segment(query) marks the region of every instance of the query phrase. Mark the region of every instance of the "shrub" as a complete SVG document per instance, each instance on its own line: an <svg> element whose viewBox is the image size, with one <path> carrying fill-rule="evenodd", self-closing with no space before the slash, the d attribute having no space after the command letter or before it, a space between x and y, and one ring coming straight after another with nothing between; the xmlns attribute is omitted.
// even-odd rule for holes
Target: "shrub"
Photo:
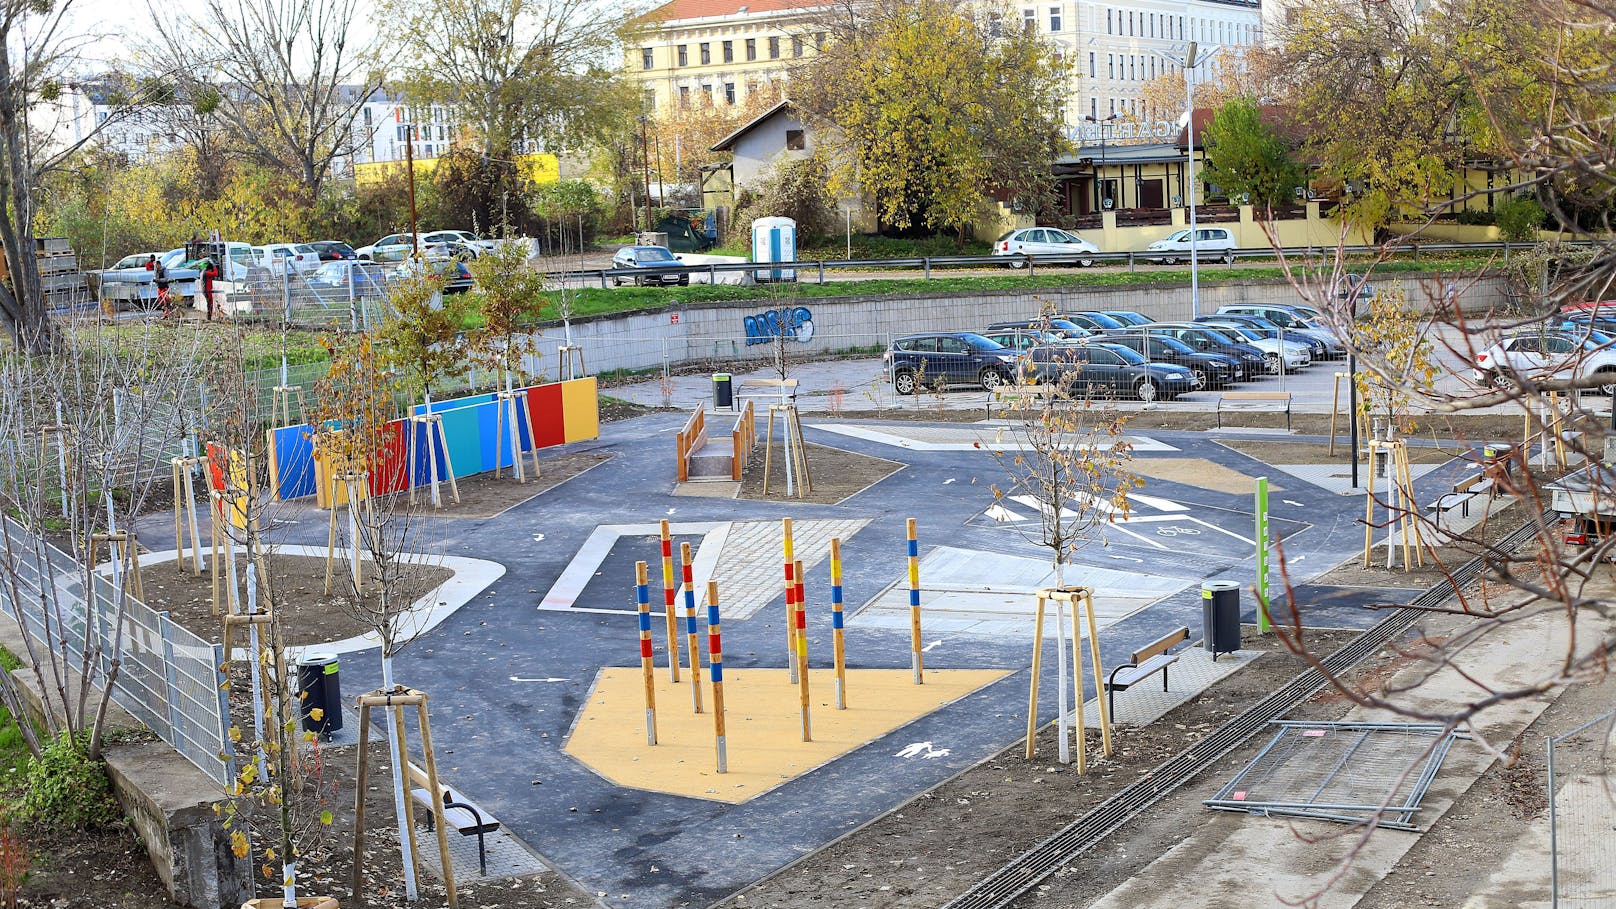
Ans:
<svg viewBox="0 0 1616 909"><path fill-rule="evenodd" d="M1494 213L1496 223L1504 240L1510 242L1528 242L1536 238L1536 232L1545 220L1545 212L1535 200L1528 198L1516 198L1504 202L1496 206Z"/></svg>
<svg viewBox="0 0 1616 909"><path fill-rule="evenodd" d="M20 815L25 820L64 828L83 829L113 823L120 815L111 797L109 781L103 764L90 758L87 752L87 733L76 737L69 733L64 734L46 745L41 756L30 761L27 773L27 787L22 799Z"/></svg>
<svg viewBox="0 0 1616 909"><path fill-rule="evenodd" d="M1495 224L1495 212L1484 210L1461 210L1455 214L1455 222L1461 225L1480 225L1489 226Z"/></svg>
<svg viewBox="0 0 1616 909"><path fill-rule="evenodd" d="M749 232L751 220L764 217L786 217L796 221L799 248L803 248L834 233L840 222L835 202L826 191L827 172L823 163L816 156L804 159L778 162L754 192L743 193L734 211L732 231Z"/></svg>

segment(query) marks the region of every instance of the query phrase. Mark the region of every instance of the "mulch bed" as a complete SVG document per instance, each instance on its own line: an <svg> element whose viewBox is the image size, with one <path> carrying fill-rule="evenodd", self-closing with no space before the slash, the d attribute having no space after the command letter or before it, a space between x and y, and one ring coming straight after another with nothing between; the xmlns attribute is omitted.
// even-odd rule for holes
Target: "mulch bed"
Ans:
<svg viewBox="0 0 1616 909"><path fill-rule="evenodd" d="M417 489L417 513L427 516L468 519L490 518L559 486L589 469L609 459L610 455L597 452L576 452L541 459L539 476L533 477L531 458L526 465L527 478L525 483L516 481L510 468L505 468L497 478L489 472L457 480L460 502L453 501L447 482L440 483L441 508L432 508L429 488Z"/></svg>
<svg viewBox="0 0 1616 909"><path fill-rule="evenodd" d="M785 491L784 450L777 437L769 473L769 491L764 493L764 455L762 438L743 475L739 498L769 501L797 501L821 504L837 504L897 471L905 465L899 463L823 445L805 444L806 454L810 475L811 492L803 497L787 496Z"/></svg>

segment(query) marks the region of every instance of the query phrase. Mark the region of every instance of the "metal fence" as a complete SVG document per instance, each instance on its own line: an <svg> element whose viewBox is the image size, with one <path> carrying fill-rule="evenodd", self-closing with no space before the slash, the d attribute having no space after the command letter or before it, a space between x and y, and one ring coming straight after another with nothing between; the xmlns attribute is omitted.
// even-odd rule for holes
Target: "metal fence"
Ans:
<svg viewBox="0 0 1616 909"><path fill-rule="evenodd" d="M104 574L93 574L88 592L85 588L85 572L76 560L8 518L0 522L0 543L0 610L19 621L38 651L53 650L70 674L88 657L98 684L104 683L116 659L118 663L111 699L217 782L228 784L231 773L230 715L223 671L225 659L222 645L210 643L172 622L168 612L156 612L129 595L120 598L116 584Z"/></svg>
<svg viewBox="0 0 1616 909"><path fill-rule="evenodd" d="M1616 711L1611 711L1573 730L1547 739L1547 772L1550 830L1551 876L1551 906L1584 909L1616 907L1616 815Z"/></svg>

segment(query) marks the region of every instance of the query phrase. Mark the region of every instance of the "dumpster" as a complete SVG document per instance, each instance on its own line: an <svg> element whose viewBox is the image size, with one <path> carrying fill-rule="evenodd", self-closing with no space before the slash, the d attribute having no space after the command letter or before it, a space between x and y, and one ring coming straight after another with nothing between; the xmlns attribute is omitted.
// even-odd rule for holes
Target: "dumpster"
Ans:
<svg viewBox="0 0 1616 909"><path fill-rule="evenodd" d="M302 729L326 737L343 727L338 656L334 654L310 652L302 655L297 661L298 685L301 703ZM318 720L313 713L320 710Z"/></svg>
<svg viewBox="0 0 1616 909"><path fill-rule="evenodd" d="M1202 587L1203 619L1203 646L1215 660L1220 653L1233 653L1239 650L1241 645L1240 607L1239 597L1240 585L1230 581L1208 581Z"/></svg>

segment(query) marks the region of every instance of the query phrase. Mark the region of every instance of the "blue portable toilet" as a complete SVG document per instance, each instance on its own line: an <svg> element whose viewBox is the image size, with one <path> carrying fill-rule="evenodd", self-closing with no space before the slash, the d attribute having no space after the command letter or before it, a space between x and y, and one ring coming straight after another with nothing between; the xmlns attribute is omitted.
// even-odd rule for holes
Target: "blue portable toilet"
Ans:
<svg viewBox="0 0 1616 909"><path fill-rule="evenodd" d="M797 227L793 219L781 217L768 217L754 220L752 224L752 258L755 263L795 262L797 258ZM755 269L754 280L759 283L796 282L796 272L795 268Z"/></svg>

